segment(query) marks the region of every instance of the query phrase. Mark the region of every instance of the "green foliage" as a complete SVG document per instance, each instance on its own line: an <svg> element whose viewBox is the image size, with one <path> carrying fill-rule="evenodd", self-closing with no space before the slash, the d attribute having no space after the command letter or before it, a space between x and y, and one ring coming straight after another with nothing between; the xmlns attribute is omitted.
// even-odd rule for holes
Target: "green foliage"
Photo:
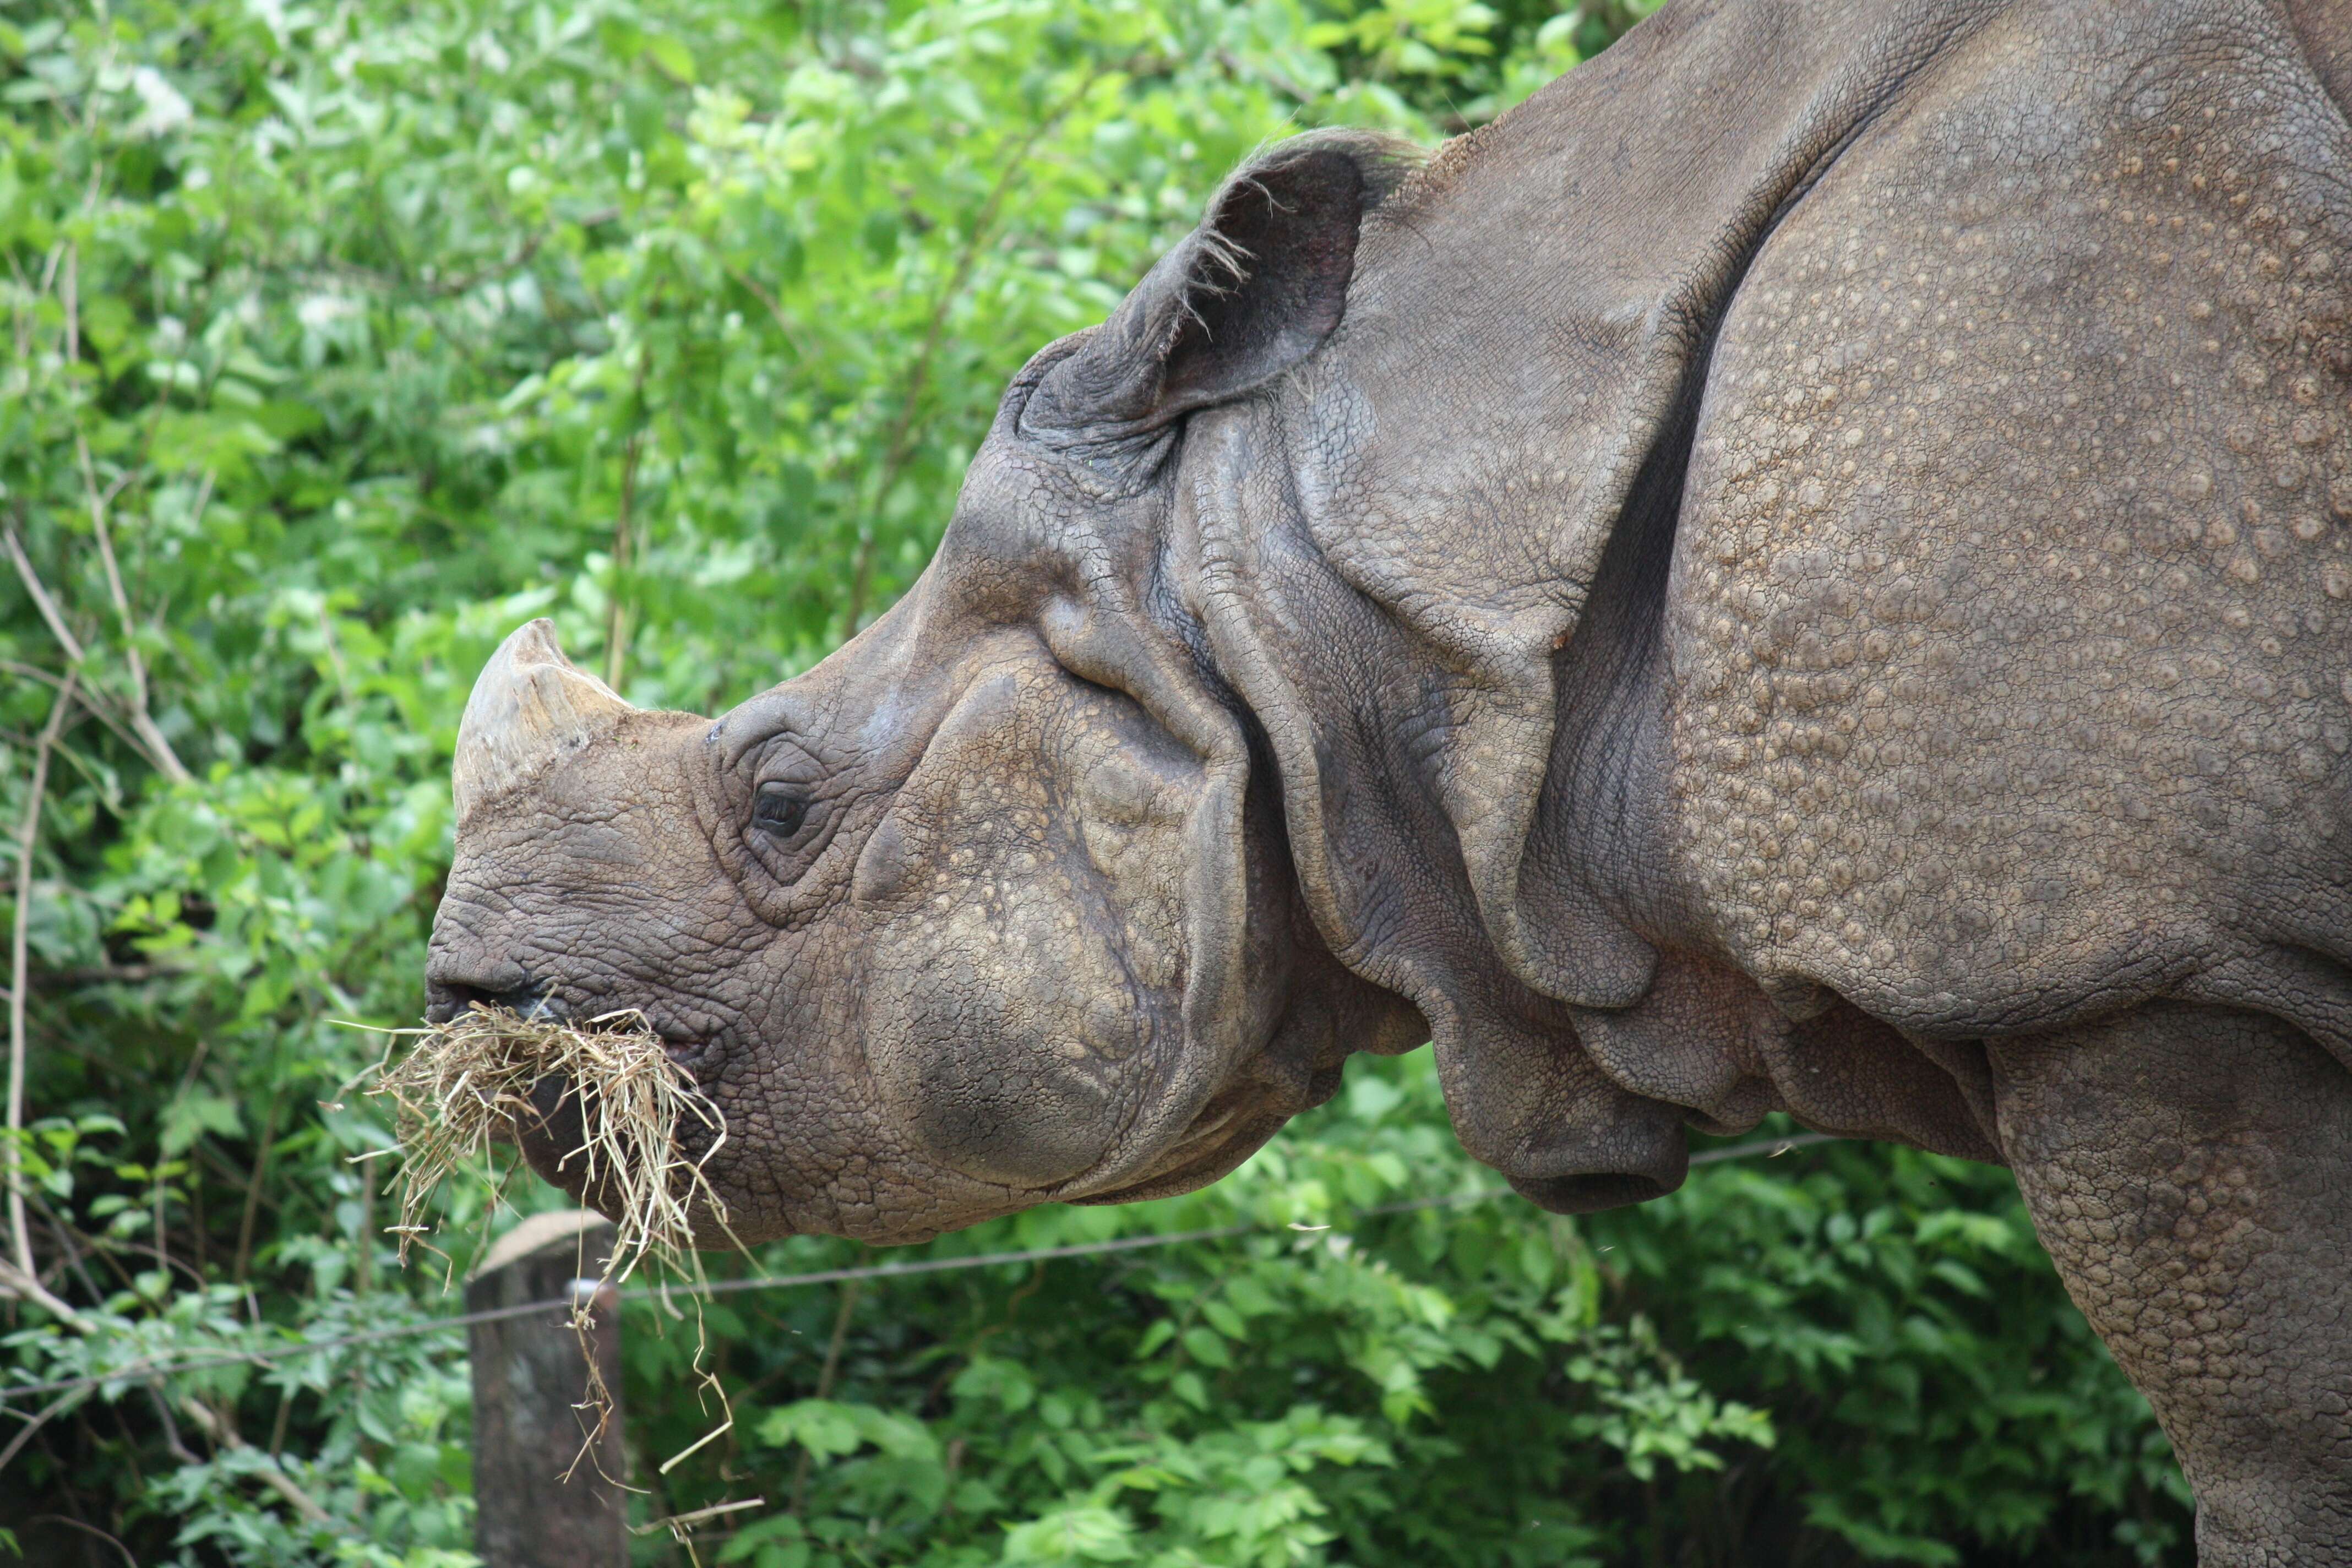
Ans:
<svg viewBox="0 0 2352 1568"><path fill-rule="evenodd" d="M1299 125L1371 122L1426 142L1498 112L1637 20L1648 0L1554 12L1539 0L0 0L0 518L25 563L0 569L0 823L30 824L28 1124L8 1144L47 1304L16 1300L0 1321L7 1379L110 1378L47 1409L0 1482L0 1542L42 1562L113 1561L100 1531L145 1563L437 1567L471 1562L464 1346L448 1331L341 1342L455 1311L442 1280L472 1256L488 1186L446 1194L446 1262L400 1273L383 1235L383 1117L352 1090L382 1037L419 1012L423 942L448 854L447 752L470 675L504 631L539 613L638 702L712 710L803 668L902 591L928 556L1003 381L1035 346L1101 317L1249 148ZM1085 1259L713 1300L706 1326L735 1427L659 1477L716 1417L686 1397L695 1337L650 1304L627 1309L631 1439L647 1520L758 1496L697 1535L699 1561L755 1563L1526 1564L2183 1560L2183 1492L2152 1423L2060 1294L2004 1175L1898 1151L1843 1147L1711 1167L1663 1204L1572 1224L1494 1195L1451 1137L1426 1060L1358 1063L1341 1097L1209 1193L1129 1208L1044 1210L930 1245L946 1257L1250 1222L1252 1236ZM764 1270L840 1267L862 1249L808 1238L762 1250ZM209 1362L156 1386L119 1374L160 1357ZM647 1561L686 1560L657 1531Z"/></svg>

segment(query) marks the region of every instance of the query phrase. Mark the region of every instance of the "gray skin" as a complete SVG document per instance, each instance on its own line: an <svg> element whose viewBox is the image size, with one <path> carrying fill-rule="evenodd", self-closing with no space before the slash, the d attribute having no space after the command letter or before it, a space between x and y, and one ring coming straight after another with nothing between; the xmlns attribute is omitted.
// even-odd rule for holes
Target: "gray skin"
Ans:
<svg viewBox="0 0 2352 1568"><path fill-rule="evenodd" d="M1652 1197L1683 1179L1686 1125L1724 1133L1780 1110L1815 1128L2011 1163L2073 1294L2158 1411L2196 1489L2207 1564L2352 1564L2352 7L2328 1L1679 0L1594 63L1423 163L1363 137L1309 135L1266 149L1106 324L1045 349L1009 389L933 564L902 603L824 664L716 720L629 710L527 627L484 673L460 737L457 855L429 961L437 1014L480 997L644 1012L728 1118L711 1171L745 1239L802 1230L905 1242L1047 1201L1118 1202L1203 1184L1334 1089L1345 1056L1431 1041L1462 1141L1538 1205L1572 1211ZM561 1129L523 1140L555 1179Z"/></svg>

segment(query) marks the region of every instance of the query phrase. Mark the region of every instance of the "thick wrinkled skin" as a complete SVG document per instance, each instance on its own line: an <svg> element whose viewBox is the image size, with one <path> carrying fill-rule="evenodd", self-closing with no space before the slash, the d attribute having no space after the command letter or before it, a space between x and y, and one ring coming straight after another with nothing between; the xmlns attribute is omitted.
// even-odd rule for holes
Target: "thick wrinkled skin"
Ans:
<svg viewBox="0 0 2352 1568"><path fill-rule="evenodd" d="M2207 1563L2352 1563L2352 6L2254 0L1679 0L1591 65L1418 166L1363 138L1308 136L1268 149L1106 325L1046 349L1013 384L933 565L906 601L823 667L717 720L612 710L541 749L509 744L467 808L431 962L436 1009L484 996L645 1010L727 1115L731 1140L711 1164L739 1228L908 1239L1048 1200L1117 1201L1212 1181L1333 1085L1345 1055L1432 1041L1459 1135L1533 1200L1568 1210L1643 1199L1681 1181L1685 1125L1736 1131L1766 1114L2012 1165L2069 1288L2158 1412L2199 1493Z"/></svg>

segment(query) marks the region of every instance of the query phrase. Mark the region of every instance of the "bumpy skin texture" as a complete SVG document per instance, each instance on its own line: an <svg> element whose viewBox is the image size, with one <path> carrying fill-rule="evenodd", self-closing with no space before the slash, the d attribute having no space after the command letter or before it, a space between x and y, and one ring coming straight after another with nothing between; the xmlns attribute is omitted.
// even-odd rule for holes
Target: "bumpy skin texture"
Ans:
<svg viewBox="0 0 2352 1568"><path fill-rule="evenodd" d="M1749 974L1816 983L1902 1028L1941 1034L2044 1027L2165 989L2279 1013L2352 1053L2352 907L2343 757L2352 739L2345 633L2352 430L2345 402L2352 208L2342 189L2352 139L2274 17L2033 8L2004 17L1879 118L1765 247L1727 317L1694 455L1667 631L1675 677L1668 717L1676 776L1693 781L1674 829L1715 933ZM2052 93L2049 61L2069 61L2072 93Z"/></svg>
<svg viewBox="0 0 2352 1568"><path fill-rule="evenodd" d="M2157 1408L2200 1491L2210 1563L2352 1563L2352 7L2314 0L1678 0L1594 63L1416 168L1361 137L1301 137L1255 160L1108 324L1046 349L1013 384L932 567L903 604L822 667L717 721L615 710L540 745L482 744L432 958L437 1010L486 995L645 1010L727 1115L732 1139L711 1163L739 1228L908 1239L1048 1200L1115 1201L1208 1182L1332 1088L1345 1055L1432 1041L1459 1135L1531 1199L1565 1210L1640 1200L1681 1181L1685 1124L1733 1131L1782 1109L1814 1127L2012 1163L2070 1287Z"/></svg>
<svg viewBox="0 0 2352 1568"><path fill-rule="evenodd" d="M2199 1556L2209 1568L2271 1568L2347 1561L2352 1539L2352 1097L2344 1092L2344 1066L2288 1024L2262 1015L2161 1005L2062 1034L1994 1044L2003 1142L2042 1237L2086 1315L2171 1433L2199 1500Z"/></svg>

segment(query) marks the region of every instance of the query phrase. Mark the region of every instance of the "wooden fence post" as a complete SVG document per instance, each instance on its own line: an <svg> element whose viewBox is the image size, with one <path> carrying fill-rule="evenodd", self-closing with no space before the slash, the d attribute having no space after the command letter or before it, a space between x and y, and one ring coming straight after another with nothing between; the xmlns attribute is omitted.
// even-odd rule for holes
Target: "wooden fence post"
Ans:
<svg viewBox="0 0 2352 1568"><path fill-rule="evenodd" d="M613 1401L599 1430L597 1411L579 1408L587 1395L588 1364L567 1305L471 1326L469 1332L473 1392L477 1552L491 1568L625 1568L627 1561L621 1412L618 1300L610 1285L600 1290L585 1347L601 1369ZM585 1210L529 1215L493 1245L467 1281L467 1311L491 1310L542 1300L571 1301L574 1289L594 1289L594 1266L614 1244L610 1222Z"/></svg>

